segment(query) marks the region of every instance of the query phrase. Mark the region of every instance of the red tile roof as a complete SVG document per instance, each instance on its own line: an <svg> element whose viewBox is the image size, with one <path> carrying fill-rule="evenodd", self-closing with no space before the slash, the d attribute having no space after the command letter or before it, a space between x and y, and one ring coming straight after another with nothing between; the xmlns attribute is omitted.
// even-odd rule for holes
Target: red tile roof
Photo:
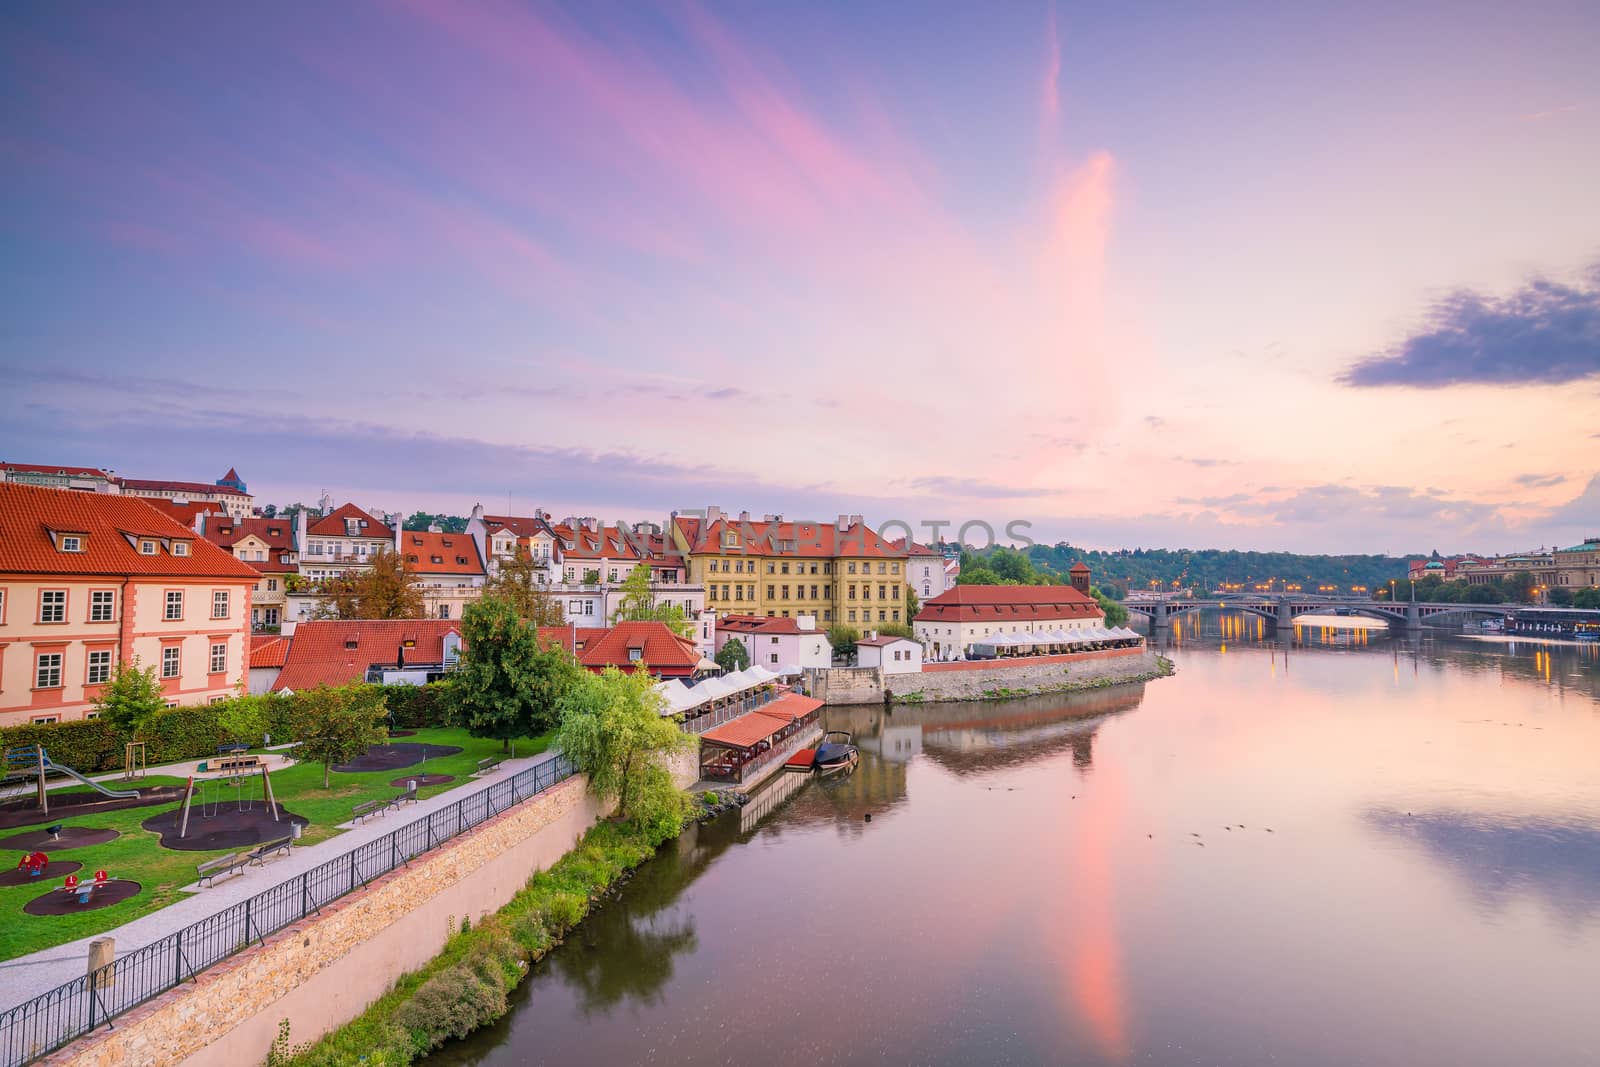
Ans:
<svg viewBox="0 0 1600 1067"><path fill-rule="evenodd" d="M520 539L530 537L539 532L550 529L548 522L540 516L526 517L503 515L485 515L482 518L490 536L502 530L509 530Z"/></svg>
<svg viewBox="0 0 1600 1067"><path fill-rule="evenodd" d="M702 740L728 747L748 749L783 729L795 720L813 712L823 704L820 700L791 693L778 698L769 704L706 731L700 735Z"/></svg>
<svg viewBox="0 0 1600 1067"><path fill-rule="evenodd" d="M559 626L555 627L541 627L538 632L539 639L543 645L558 644L570 654L579 655L584 648L607 632L606 627L582 627Z"/></svg>
<svg viewBox="0 0 1600 1067"><path fill-rule="evenodd" d="M70 491L0 482L0 572L46 574L124 575L158 575L255 580L256 572L138 497ZM82 552L60 552L51 534L74 533L84 536ZM154 555L141 555L128 536L155 539L157 547ZM173 556L170 546L177 541L187 542L189 555Z"/></svg>
<svg viewBox="0 0 1600 1067"><path fill-rule="evenodd" d="M881 635L876 637L860 639L855 643L859 646L884 647L894 643L903 641L918 644L914 639L896 635Z"/></svg>
<svg viewBox="0 0 1600 1067"><path fill-rule="evenodd" d="M277 634L251 634L250 669L281 668L284 664L293 638Z"/></svg>
<svg viewBox="0 0 1600 1067"><path fill-rule="evenodd" d="M485 571L474 537L465 533L436 533L425 531L402 531L400 535L400 551L419 575L483 575Z"/></svg>
<svg viewBox="0 0 1600 1067"><path fill-rule="evenodd" d="M929 546L920 543L912 542L908 555L913 556L942 557L942 553ZM906 552L906 538L902 538L887 542L895 551Z"/></svg>
<svg viewBox="0 0 1600 1067"><path fill-rule="evenodd" d="M115 476L102 469L88 467L66 466L0 462L0 469L8 471L97 478L103 478L113 482L117 480Z"/></svg>
<svg viewBox="0 0 1600 1067"><path fill-rule="evenodd" d="M596 672L612 665L629 672L638 662L643 662L653 676L682 677L692 675L701 658L693 641L678 635L663 622L621 622L610 628L577 628L577 643L583 646L574 653L580 664ZM541 641L558 642L570 652L574 650L572 627L544 627L539 630ZM630 651L640 649L639 659L632 658Z"/></svg>
<svg viewBox="0 0 1600 1067"><path fill-rule="evenodd" d="M1084 562L1078 561L1069 568L1069 573L1075 574L1080 573L1090 573L1090 568Z"/></svg>
<svg viewBox="0 0 1600 1067"><path fill-rule="evenodd" d="M294 560L297 549L294 538L294 525L290 520L282 518L256 518L234 519L224 514L208 517L204 537L213 543L230 550L240 541L253 536L267 544L266 559L245 561L260 573L295 573L298 568ZM285 563L283 556L287 553L290 561Z"/></svg>
<svg viewBox="0 0 1600 1067"><path fill-rule="evenodd" d="M145 501L160 511L172 517L192 530L195 519L202 514L218 513L226 514L219 503L210 501L190 501L180 502L166 499L150 498Z"/></svg>
<svg viewBox="0 0 1600 1067"><path fill-rule="evenodd" d="M311 523L308 528L308 534L320 536L347 537L344 520L348 518L366 520L367 526L354 536L393 539L394 531L382 521L350 502L335 509L327 515Z"/></svg>
<svg viewBox="0 0 1600 1067"><path fill-rule="evenodd" d="M368 667L375 663L395 664L405 642L413 643L402 650L407 663L436 665L444 662L443 637L460 629L452 620L318 620L299 623L292 636L282 670L272 687L274 691L289 689L300 691L321 685L338 686L363 680Z"/></svg>
<svg viewBox="0 0 1600 1067"><path fill-rule="evenodd" d="M691 548L691 553L819 558L850 557L905 558L904 548L896 548L863 523L852 523L843 532L834 524L809 521L760 521L720 518L705 526ZM739 546L723 546L725 532L738 534Z"/></svg>
<svg viewBox="0 0 1600 1067"><path fill-rule="evenodd" d="M1104 618L1095 599L1069 586L1059 585L1035 586L996 586L967 584L956 586L924 602L915 618L916 622L996 622L1083 618Z"/></svg>
<svg viewBox="0 0 1600 1067"><path fill-rule="evenodd" d="M769 617L735 614L728 614L718 619L715 626L720 630L724 629L737 633L773 635L815 634L821 632L814 628L809 630L801 629L796 618Z"/></svg>
<svg viewBox="0 0 1600 1067"><path fill-rule="evenodd" d="M618 526L602 526L597 530L592 531L582 526L572 526L565 524L554 524L550 528L560 541L564 557L570 559L627 559L638 560L647 558L649 551L649 536L647 532L631 530L625 532Z"/></svg>

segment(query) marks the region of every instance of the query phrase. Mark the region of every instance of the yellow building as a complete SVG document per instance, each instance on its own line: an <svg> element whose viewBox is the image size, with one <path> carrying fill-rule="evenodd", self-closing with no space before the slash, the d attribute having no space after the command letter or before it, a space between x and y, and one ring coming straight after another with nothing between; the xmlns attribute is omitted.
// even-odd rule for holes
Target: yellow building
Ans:
<svg viewBox="0 0 1600 1067"><path fill-rule="evenodd" d="M773 514L754 521L747 512L733 518L712 507L703 519L675 515L669 527L674 548L687 558L691 582L706 587L706 607L720 615L731 613L784 617L815 616L820 626L905 623L906 554L866 526L860 516L840 516L836 524L787 520Z"/></svg>

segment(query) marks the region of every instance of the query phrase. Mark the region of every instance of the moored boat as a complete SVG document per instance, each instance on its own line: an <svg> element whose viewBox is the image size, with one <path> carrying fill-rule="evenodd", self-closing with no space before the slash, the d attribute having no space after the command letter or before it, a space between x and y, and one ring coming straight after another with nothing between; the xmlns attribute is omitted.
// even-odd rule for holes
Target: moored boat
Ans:
<svg viewBox="0 0 1600 1067"><path fill-rule="evenodd" d="M829 731L817 749L813 765L821 774L829 774L854 768L859 761L859 751L852 741L852 735L846 731Z"/></svg>

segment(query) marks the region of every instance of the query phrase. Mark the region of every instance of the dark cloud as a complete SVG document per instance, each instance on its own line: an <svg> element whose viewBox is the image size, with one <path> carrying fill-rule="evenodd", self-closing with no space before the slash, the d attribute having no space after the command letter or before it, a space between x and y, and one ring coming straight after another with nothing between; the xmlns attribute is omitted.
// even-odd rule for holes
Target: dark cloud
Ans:
<svg viewBox="0 0 1600 1067"><path fill-rule="evenodd" d="M1566 475L1556 474L1541 475L1537 474L1523 474L1518 476L1514 480L1517 485L1529 488L1544 488L1554 486L1566 481Z"/></svg>
<svg viewBox="0 0 1600 1067"><path fill-rule="evenodd" d="M1570 382L1600 373L1600 263L1590 268L1585 281L1573 287L1537 278L1501 299L1462 289L1442 299L1430 309L1422 328L1393 349L1357 362L1339 380L1345 384L1360 387L1395 385L1428 388L1471 383L1510 384Z"/></svg>

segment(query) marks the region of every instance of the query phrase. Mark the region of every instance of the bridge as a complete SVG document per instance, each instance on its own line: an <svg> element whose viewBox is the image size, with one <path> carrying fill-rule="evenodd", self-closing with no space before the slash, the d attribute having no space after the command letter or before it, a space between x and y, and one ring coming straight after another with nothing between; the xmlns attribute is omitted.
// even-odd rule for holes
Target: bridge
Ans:
<svg viewBox="0 0 1600 1067"><path fill-rule="evenodd" d="M1415 629L1427 618L1456 614L1487 616L1499 616L1523 606L1515 604L1472 604L1298 596L1258 597L1223 594L1202 599L1183 597L1123 602L1129 612L1147 616L1152 631L1165 628L1172 619L1208 608L1233 609L1266 618L1280 628L1291 628L1299 616L1337 611L1385 621L1393 629Z"/></svg>

